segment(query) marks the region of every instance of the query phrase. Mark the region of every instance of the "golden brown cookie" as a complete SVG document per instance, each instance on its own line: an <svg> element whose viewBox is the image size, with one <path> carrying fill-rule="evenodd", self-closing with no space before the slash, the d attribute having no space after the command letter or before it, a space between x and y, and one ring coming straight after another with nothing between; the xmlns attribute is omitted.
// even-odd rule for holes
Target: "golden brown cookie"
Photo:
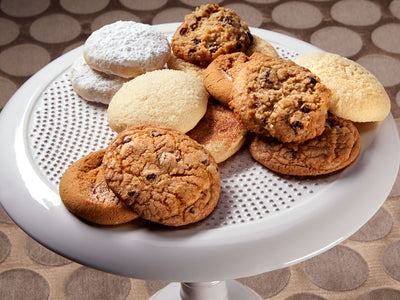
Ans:
<svg viewBox="0 0 400 300"><path fill-rule="evenodd" d="M199 7L192 13L185 16L184 21L177 29L172 38L171 43L171 47L173 52L177 57L189 62L204 66L208 65L215 58L222 54L235 52L239 51L243 52L247 51L253 40L253 38L246 22L241 19L234 10L216 5L207 4Z"/></svg>
<svg viewBox="0 0 400 300"><path fill-rule="evenodd" d="M322 84L317 76L307 69L298 65L291 61L267 56L262 60L258 60L247 62L235 77L233 82L232 99L229 104L250 131L268 136L272 136L283 142L295 142L300 143L319 135L323 133L331 91Z"/></svg>
<svg viewBox="0 0 400 300"><path fill-rule="evenodd" d="M231 110L221 105L215 101L209 101L206 114L194 128L186 134L204 146L214 157L217 163L224 161L233 155L242 147L246 140L248 130L238 119Z"/></svg>
<svg viewBox="0 0 400 300"><path fill-rule="evenodd" d="M375 76L362 66L356 62L341 56L337 54L324 52L306 53L294 59L296 63L309 69L313 72L318 75L322 82L332 91L332 98L330 101L329 111L336 115L354 122L370 122L381 121L386 118L390 111L391 104L390 99L385 89Z"/></svg>
<svg viewBox="0 0 400 300"><path fill-rule="evenodd" d="M218 201L220 190L220 177L216 162L210 153L201 145L186 135L176 130L154 125L145 125L130 128L119 133L107 148L103 161L104 170L107 183L119 198L142 218L151 221L170 226L178 226L193 223L201 220L208 216L214 209Z"/></svg>
<svg viewBox="0 0 400 300"><path fill-rule="evenodd" d="M355 161L360 151L360 138L359 133L355 125L350 121L331 115L327 120L323 134L302 144L290 143L285 144L274 139L259 135L252 137L249 148L252 157L266 167L276 172L288 175L311 176L326 174L342 169L349 165Z"/></svg>
<svg viewBox="0 0 400 300"><path fill-rule="evenodd" d="M173 54L171 54L171 55L168 61L167 60L167 65L168 69L183 71L184 72L194 76L201 80L203 80L203 73L205 69L205 68L199 66L189 62L177 57Z"/></svg>
<svg viewBox="0 0 400 300"><path fill-rule="evenodd" d="M62 201L67 209L74 214L86 220L97 224L106 225L113 225L125 223L136 219L137 215L122 202L117 197L108 187L105 179L103 170L101 166L105 150L99 150L85 156L74 163L67 169L61 178L59 186L59 193Z"/></svg>
<svg viewBox="0 0 400 300"><path fill-rule="evenodd" d="M234 53L221 55L208 65L203 74L203 83L209 93L223 105L228 106L231 99L231 95L233 86L233 79L242 68L243 68L244 64L252 60L263 59L266 55L256 52L249 56L241 52L236 52Z"/></svg>
<svg viewBox="0 0 400 300"><path fill-rule="evenodd" d="M275 48L269 43L265 40L255 35L253 35L253 41L249 48L248 49L247 48L246 55L250 56L255 53L260 53L269 56L278 58L279 56Z"/></svg>

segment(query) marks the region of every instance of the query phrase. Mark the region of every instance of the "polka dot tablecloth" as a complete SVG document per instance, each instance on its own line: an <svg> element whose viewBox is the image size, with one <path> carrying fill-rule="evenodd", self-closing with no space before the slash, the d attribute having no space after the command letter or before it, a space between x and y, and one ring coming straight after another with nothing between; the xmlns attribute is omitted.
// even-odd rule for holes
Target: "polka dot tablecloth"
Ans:
<svg viewBox="0 0 400 300"><path fill-rule="evenodd" d="M104 25L120 19L155 24L183 21L183 16L207 1L197 0L85 0L0 0L0 108L4 107L11 96L31 75L62 54L84 43L90 33ZM301 1L255 0L239 1L220 1L213 2L234 9L252 26L280 32L311 43L323 49L355 60L375 74L384 86L392 102L392 113L400 129L400 0L371 1L367 0L351 0L331 1L327 0ZM398 178L387 200L373 218L351 237L332 249L305 262L283 269L238 280L267 299L288 299L292 300L309 299L400 299L400 179ZM126 278L91 269L66 259L45 248L26 235L7 215L0 206L0 299L146 299L168 283L164 282Z"/></svg>

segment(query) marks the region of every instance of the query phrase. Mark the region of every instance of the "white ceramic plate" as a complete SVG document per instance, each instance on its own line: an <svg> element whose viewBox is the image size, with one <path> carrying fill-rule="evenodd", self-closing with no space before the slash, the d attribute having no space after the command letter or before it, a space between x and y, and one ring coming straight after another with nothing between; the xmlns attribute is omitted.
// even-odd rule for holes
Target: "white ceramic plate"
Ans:
<svg viewBox="0 0 400 300"><path fill-rule="evenodd" d="M88 103L74 94L69 79L70 66L81 54L82 48L77 48L52 62L27 81L15 94L1 113L0 122L2 146L0 150L0 198L2 205L16 223L33 238L49 248L77 262L113 273L137 278L173 281L204 281L230 279L253 275L289 266L302 261L329 249L349 237L371 218L388 196L398 171L400 146L396 127L391 114L383 123L361 125L362 152L356 162L341 172L316 178L298 178L274 174L253 161L245 148L220 166L222 178L222 191L218 207L209 218L195 225L176 229L167 228L139 221L113 227L91 225L69 213L62 204L58 195L58 185L61 175L69 165L85 154L105 147L115 135L107 126L105 106ZM252 32L273 44L283 58L292 59L300 54L320 50L309 44L278 33L252 28ZM178 24L156 25L159 30L171 36Z"/></svg>

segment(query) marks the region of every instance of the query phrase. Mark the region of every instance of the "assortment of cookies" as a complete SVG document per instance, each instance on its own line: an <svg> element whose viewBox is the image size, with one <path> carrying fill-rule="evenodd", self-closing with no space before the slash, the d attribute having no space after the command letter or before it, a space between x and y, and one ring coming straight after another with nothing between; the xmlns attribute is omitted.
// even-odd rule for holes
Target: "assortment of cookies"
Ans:
<svg viewBox="0 0 400 300"><path fill-rule="evenodd" d="M360 151L360 135L354 122L373 122L383 120L390 112L390 102L386 92L374 76L355 62L331 53L314 53L302 55L293 61L281 59L272 45L251 33L247 24L231 9L209 4L199 7L185 18L174 34L171 41L148 25L127 21L121 21L105 26L94 32L86 41L82 57L74 64L71 79L73 87L82 98L107 104L107 118L110 128L118 134L107 148L87 155L70 166L61 178L59 190L62 201L72 213L90 222L109 225L124 223L139 218L169 226L180 226L197 222L207 217L215 208L218 202L221 186L218 164L232 156L247 143L249 151L254 160L271 170L281 174L299 176L316 176L341 170L355 161Z"/></svg>

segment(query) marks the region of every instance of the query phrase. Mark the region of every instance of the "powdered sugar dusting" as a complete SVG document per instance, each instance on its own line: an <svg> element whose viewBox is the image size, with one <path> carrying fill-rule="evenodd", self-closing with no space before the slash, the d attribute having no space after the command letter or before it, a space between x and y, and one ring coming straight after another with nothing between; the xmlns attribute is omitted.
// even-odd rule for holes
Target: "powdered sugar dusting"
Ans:
<svg viewBox="0 0 400 300"><path fill-rule="evenodd" d="M99 72L92 69L87 65L82 55L74 63L72 67L71 74L71 81L74 88L79 95L87 100L108 104L111 99L111 96L115 94L127 79L122 78L114 75L110 75ZM85 94L78 92L83 90L86 92ZM93 97L88 97L87 94L89 94Z"/></svg>
<svg viewBox="0 0 400 300"><path fill-rule="evenodd" d="M162 33L157 31L150 25L139 23L132 21L117 21L117 22L104 26L91 34L86 41L84 48L86 55L91 57L93 61L99 60L108 62L126 67L141 68L144 72L162 68L169 57L170 53L170 46L167 37Z"/></svg>

